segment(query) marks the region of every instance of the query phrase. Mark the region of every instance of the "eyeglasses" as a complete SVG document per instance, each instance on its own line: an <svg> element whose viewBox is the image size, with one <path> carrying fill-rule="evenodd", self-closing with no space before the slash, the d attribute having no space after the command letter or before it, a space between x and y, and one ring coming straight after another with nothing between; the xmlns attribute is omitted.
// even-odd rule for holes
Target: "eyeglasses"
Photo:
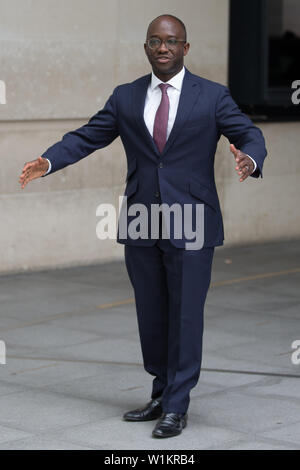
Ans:
<svg viewBox="0 0 300 470"><path fill-rule="evenodd" d="M146 42L148 46L151 50L155 50L161 47L161 44L164 43L168 49L173 49L177 47L178 43L182 42L186 43L186 40L181 40L174 38L170 38L164 41L163 41L159 38L151 38L146 41Z"/></svg>

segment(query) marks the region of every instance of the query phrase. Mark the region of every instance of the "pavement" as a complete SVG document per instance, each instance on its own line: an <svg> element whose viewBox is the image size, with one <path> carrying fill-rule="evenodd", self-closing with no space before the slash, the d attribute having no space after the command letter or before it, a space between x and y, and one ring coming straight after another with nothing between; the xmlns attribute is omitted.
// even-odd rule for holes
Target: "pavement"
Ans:
<svg viewBox="0 0 300 470"><path fill-rule="evenodd" d="M179 436L166 439L156 439L151 436L155 421L134 423L121 420L124 412L142 406L150 400L152 378L143 368L133 296L124 261L98 265L5 275L0 277L0 339L6 345L6 364L0 364L0 449L66 449L70 450L97 449L207 450L236 449L300 449L300 363L300 274L300 242L292 241L230 248L220 247L215 250L212 281L205 306L203 360L199 382L192 391L187 426ZM299 339L299 355L291 344Z"/></svg>

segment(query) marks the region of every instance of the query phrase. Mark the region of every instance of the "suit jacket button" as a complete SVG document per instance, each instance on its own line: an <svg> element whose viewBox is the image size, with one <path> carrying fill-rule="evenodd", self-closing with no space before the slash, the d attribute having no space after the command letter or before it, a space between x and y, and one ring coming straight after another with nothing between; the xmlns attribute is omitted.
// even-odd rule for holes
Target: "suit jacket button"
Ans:
<svg viewBox="0 0 300 470"><path fill-rule="evenodd" d="M159 168L163 168L163 164L162 161L159 165Z"/></svg>
<svg viewBox="0 0 300 470"><path fill-rule="evenodd" d="M156 196L158 198L160 195L161 194L157 191L155 194L155 198Z"/></svg>

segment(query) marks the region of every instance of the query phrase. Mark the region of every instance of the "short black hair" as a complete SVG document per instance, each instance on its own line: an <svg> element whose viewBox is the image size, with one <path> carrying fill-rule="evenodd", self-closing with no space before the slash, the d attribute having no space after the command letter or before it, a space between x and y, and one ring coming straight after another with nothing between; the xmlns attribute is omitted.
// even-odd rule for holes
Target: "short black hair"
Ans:
<svg viewBox="0 0 300 470"><path fill-rule="evenodd" d="M173 19L177 21L181 26L183 30L184 34L184 39L186 42L187 38L187 34L185 25L182 20L181 20L177 17L171 14L162 14L152 20L149 25L147 31L147 35L148 37L148 32L150 27L153 23L155 21L160 18L164 17L168 17Z"/></svg>

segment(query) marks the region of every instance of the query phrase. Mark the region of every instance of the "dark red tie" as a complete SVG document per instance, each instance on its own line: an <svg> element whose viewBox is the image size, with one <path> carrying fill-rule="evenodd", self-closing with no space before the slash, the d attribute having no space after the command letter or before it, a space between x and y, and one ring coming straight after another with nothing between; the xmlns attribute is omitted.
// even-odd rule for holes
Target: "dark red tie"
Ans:
<svg viewBox="0 0 300 470"><path fill-rule="evenodd" d="M162 94L161 101L156 113L155 118L153 132L153 138L160 153L162 153L167 139L167 130L169 111L169 98L167 92L167 88L172 85L161 83L159 86L161 90Z"/></svg>

